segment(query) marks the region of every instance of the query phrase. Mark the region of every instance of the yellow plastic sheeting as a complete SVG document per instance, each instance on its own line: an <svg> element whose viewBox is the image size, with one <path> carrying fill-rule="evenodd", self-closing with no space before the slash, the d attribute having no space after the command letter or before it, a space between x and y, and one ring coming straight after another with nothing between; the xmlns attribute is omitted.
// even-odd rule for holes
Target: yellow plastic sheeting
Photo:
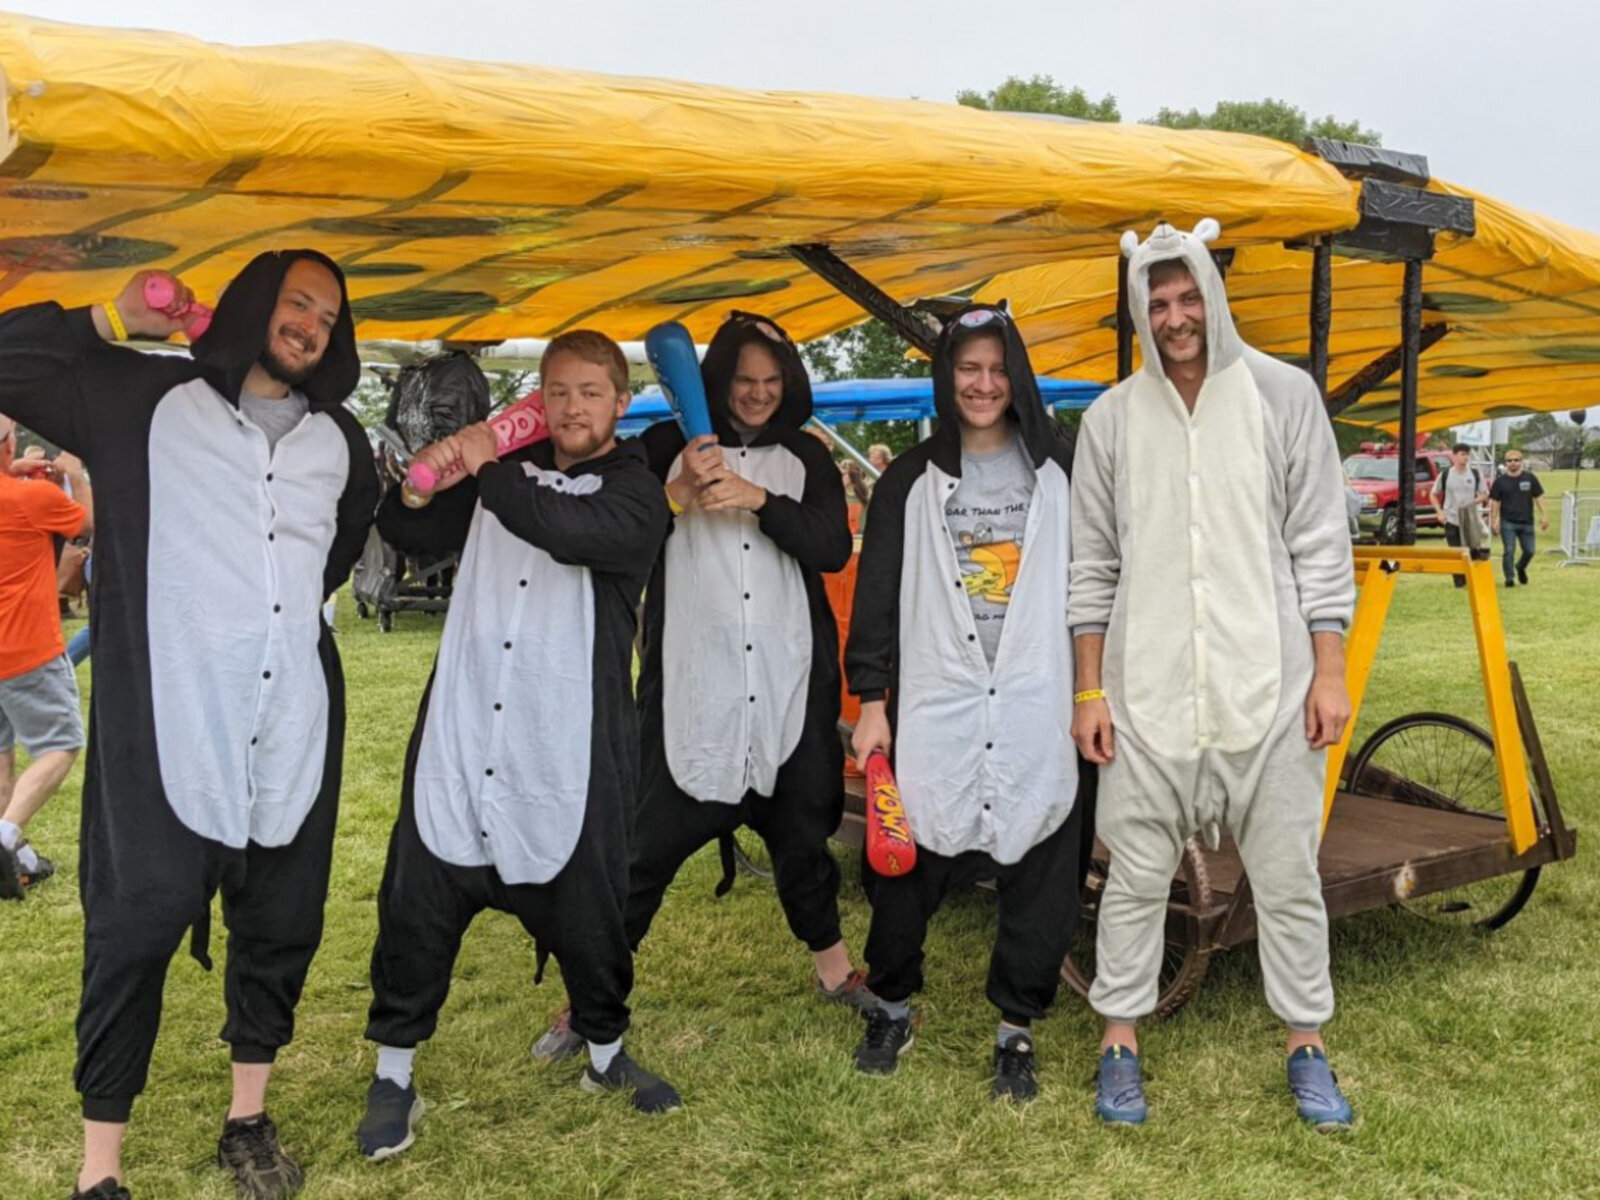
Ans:
<svg viewBox="0 0 1600 1200"><path fill-rule="evenodd" d="M764 92L407 56L341 43L236 50L170 34L89 29L4 15L0 20L0 66L7 83L5 159L0 164L0 307L51 297L70 304L106 298L135 267L177 269L208 298L253 254L273 246L316 245L346 265L364 338L488 340L551 335L582 324L631 340L662 319L678 318L704 338L733 306L772 312L802 339L854 323L861 312L782 251L789 243L824 242L899 300L941 294L1026 265L1102 251L1124 227L1148 224L1157 213L1222 219L1233 243L1266 242L1355 223L1352 187L1326 164L1279 143L1243 136L1076 123L976 111L949 104Z"/></svg>
<svg viewBox="0 0 1600 1200"><path fill-rule="evenodd" d="M1432 189L1476 200L1477 232L1473 238L1439 236L1434 258L1424 266L1423 322L1447 324L1449 333L1422 356L1419 374L1419 429L1432 430L1497 417L1589 406L1600 389L1600 238L1437 180ZM1043 373L1110 382L1115 376L1116 257L1110 242L1099 259L1029 269L997 277L979 293L986 299L1010 298L1029 343L1036 368ZM1264 351L1303 365L1308 361L1311 254L1270 245L1240 248L1226 279L1230 303L1244 339ZM1329 381L1330 391L1367 363L1398 345L1402 265L1335 258ZM1399 419L1398 373L1342 415L1345 421L1394 429Z"/></svg>

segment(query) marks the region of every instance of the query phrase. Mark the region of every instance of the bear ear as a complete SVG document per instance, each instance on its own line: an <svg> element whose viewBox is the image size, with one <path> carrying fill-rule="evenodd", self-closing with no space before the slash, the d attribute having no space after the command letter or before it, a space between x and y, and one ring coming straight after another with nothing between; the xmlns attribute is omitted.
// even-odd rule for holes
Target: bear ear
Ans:
<svg viewBox="0 0 1600 1200"><path fill-rule="evenodd" d="M1135 230L1129 230L1124 232L1120 240L1120 248L1123 256L1131 258L1139 247L1139 239Z"/></svg>
<svg viewBox="0 0 1600 1200"><path fill-rule="evenodd" d="M1218 221L1209 217L1201 220L1195 227L1193 231L1193 236L1203 243L1209 243L1215 241L1220 235L1221 229Z"/></svg>

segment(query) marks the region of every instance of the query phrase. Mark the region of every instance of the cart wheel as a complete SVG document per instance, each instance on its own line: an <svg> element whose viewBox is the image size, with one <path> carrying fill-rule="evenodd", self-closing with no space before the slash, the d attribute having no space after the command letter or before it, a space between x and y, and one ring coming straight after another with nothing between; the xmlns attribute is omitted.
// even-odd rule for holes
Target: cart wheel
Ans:
<svg viewBox="0 0 1600 1200"><path fill-rule="evenodd" d="M1366 740L1350 766L1347 789L1350 793L1379 797L1397 802L1477 814L1503 815L1504 807L1492 737L1485 730L1452 714L1416 713L1393 720L1379 728ZM1524 907L1539 880L1539 866L1408 899L1402 902L1405 909L1430 920L1494 930L1506 924ZM1530 778L1536 810L1540 807L1535 782Z"/></svg>
<svg viewBox="0 0 1600 1200"><path fill-rule="evenodd" d="M1169 910L1166 942L1159 977L1156 1017L1170 1017L1193 996L1207 970L1211 948L1202 934L1199 919ZM1098 906L1106 881L1109 858L1104 846L1096 840L1088 870L1077 936L1062 967L1062 979L1078 994L1086 998L1095 973L1095 941ZM1212 907L1212 896L1203 851L1197 836L1186 842L1180 865L1171 887L1171 903L1184 906L1191 913L1205 913Z"/></svg>
<svg viewBox="0 0 1600 1200"><path fill-rule="evenodd" d="M380 609L378 613L378 622L380 630L385 633L392 631L393 625L393 614L387 610Z"/></svg>
<svg viewBox="0 0 1600 1200"><path fill-rule="evenodd" d="M358 618L362 620L370 619L370 610L364 601L357 600L355 605Z"/></svg>
<svg viewBox="0 0 1600 1200"><path fill-rule="evenodd" d="M757 878L770 880L773 876L773 867L767 847L759 835L747 827L742 827L734 833L734 861L738 870Z"/></svg>

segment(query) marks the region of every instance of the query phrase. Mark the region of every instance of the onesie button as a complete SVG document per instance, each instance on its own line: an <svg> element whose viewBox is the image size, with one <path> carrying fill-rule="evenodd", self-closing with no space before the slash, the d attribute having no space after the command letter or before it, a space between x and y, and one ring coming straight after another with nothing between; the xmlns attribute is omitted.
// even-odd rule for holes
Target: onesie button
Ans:
<svg viewBox="0 0 1600 1200"><path fill-rule="evenodd" d="M493 705L493 711L498 712L503 711L503 704L498 702Z"/></svg>
<svg viewBox="0 0 1600 1200"><path fill-rule="evenodd" d="M274 479L273 473L268 473L266 476L266 482L271 483Z"/></svg>
<svg viewBox="0 0 1600 1200"><path fill-rule="evenodd" d="M484 771L486 776L491 777L494 775L494 771L492 768L488 768Z"/></svg>
<svg viewBox="0 0 1600 1200"><path fill-rule="evenodd" d="M271 670L263 671L262 678L265 680L271 680Z"/></svg>
<svg viewBox="0 0 1600 1200"><path fill-rule="evenodd" d="M993 742L989 742L985 744L985 750L993 750Z"/></svg>
<svg viewBox="0 0 1600 1200"><path fill-rule="evenodd" d="M267 536L267 541L271 542L275 540L275 533L269 532Z"/></svg>
<svg viewBox="0 0 1600 1200"><path fill-rule="evenodd" d="M988 693L991 697L992 696L996 695L996 689L991 687Z"/></svg>
<svg viewBox="0 0 1600 1200"><path fill-rule="evenodd" d="M274 604L272 610L274 614L281 613L282 608L281 604Z"/></svg>
<svg viewBox="0 0 1600 1200"><path fill-rule="evenodd" d="M991 805L986 802L983 806L983 810L986 812L991 811Z"/></svg>
<svg viewBox="0 0 1600 1200"><path fill-rule="evenodd" d="M756 702L756 696L750 696L748 701L752 704Z"/></svg>
<svg viewBox="0 0 1600 1200"><path fill-rule="evenodd" d="M753 645L747 644L745 648L747 653L749 652L753 652Z"/></svg>
<svg viewBox="0 0 1600 1200"><path fill-rule="evenodd" d="M258 744L259 738L257 737L252 737L250 740L250 745L254 746Z"/></svg>
<svg viewBox="0 0 1600 1200"><path fill-rule="evenodd" d="M743 547L745 551L749 551L751 547L749 543L744 543Z"/></svg>
<svg viewBox="0 0 1600 1200"><path fill-rule="evenodd" d="M528 580L524 579L519 580L519 587L526 588L528 585Z"/></svg>
<svg viewBox="0 0 1600 1200"><path fill-rule="evenodd" d="M508 641L503 644L504 645L504 649L508 650L512 649L512 642Z"/></svg>
<svg viewBox="0 0 1600 1200"><path fill-rule="evenodd" d="M751 599L751 593L745 593L743 598L747 601Z"/></svg>
<svg viewBox="0 0 1600 1200"><path fill-rule="evenodd" d="M969 642L976 641L975 634L969 634L968 637Z"/></svg>

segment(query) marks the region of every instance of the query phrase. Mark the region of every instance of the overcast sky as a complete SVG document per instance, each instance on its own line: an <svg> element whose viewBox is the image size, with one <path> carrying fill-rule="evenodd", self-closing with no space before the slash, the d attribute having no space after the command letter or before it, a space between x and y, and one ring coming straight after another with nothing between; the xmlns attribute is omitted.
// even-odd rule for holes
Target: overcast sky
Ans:
<svg viewBox="0 0 1600 1200"><path fill-rule="evenodd" d="M0 0L2 8L86 25L159 27L234 45L337 39L461 58L530 63L733 85L949 100L962 88L989 89L1009 75L1049 74L1092 95L1114 94L1126 120L1149 117L1163 106L1210 109L1218 100L1276 98L1378 129L1387 146L1428 154L1434 174L1591 230L1600 232L1600 140L1594 133L1600 90L1600 5L1593 0L1343 0L1338 5L1286 0L1085 4L1069 0L1021 0L990 4L941 0L803 0L794 4L707 0L671 5L654 0L445 0L134 0Z"/></svg>

